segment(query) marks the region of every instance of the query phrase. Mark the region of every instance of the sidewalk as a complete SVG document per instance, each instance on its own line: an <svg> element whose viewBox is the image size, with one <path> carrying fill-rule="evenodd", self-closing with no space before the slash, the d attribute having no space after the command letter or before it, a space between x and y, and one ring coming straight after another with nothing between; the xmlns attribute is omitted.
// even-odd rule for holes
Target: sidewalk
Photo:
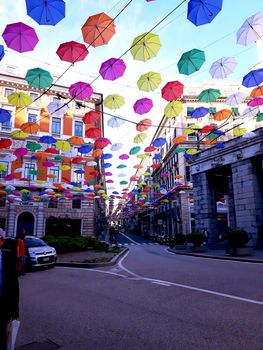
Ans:
<svg viewBox="0 0 263 350"><path fill-rule="evenodd" d="M178 255L186 255L204 258L218 259L225 260L229 260L245 262L256 263L263 263L263 250L254 250L253 255L249 256L230 256L226 253L224 249L217 250L215 249L208 250L207 252L194 253L189 250L179 250L171 248L167 248L169 252L174 253Z"/></svg>

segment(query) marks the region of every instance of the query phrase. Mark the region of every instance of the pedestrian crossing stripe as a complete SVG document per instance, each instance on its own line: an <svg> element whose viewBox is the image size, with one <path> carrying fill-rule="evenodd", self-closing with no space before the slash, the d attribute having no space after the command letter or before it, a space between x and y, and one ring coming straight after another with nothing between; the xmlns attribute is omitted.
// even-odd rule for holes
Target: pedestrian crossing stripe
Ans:
<svg viewBox="0 0 263 350"><path fill-rule="evenodd" d="M130 242L132 243L123 243L121 244L126 246L129 245L160 245L157 243L144 243L146 242L138 243L140 242L136 243Z"/></svg>

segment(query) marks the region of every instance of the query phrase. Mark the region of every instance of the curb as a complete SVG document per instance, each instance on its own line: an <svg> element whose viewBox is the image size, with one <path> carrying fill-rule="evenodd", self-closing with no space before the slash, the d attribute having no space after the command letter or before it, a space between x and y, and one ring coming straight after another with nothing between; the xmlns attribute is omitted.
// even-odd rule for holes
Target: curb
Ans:
<svg viewBox="0 0 263 350"><path fill-rule="evenodd" d="M203 258L213 259L224 260L228 260L244 262L255 263L263 263L263 259L255 259L232 257L214 255L208 254L210 255L205 254L193 253L183 252L176 250L170 249L172 248L167 248L168 251L175 254L180 255L185 255L198 257Z"/></svg>
<svg viewBox="0 0 263 350"><path fill-rule="evenodd" d="M65 267L82 268L92 268L101 267L112 266L116 264L122 256L126 254L126 252L130 249L126 248L125 249L116 255L108 262L95 263L91 263L71 262L59 262L55 263L55 266Z"/></svg>

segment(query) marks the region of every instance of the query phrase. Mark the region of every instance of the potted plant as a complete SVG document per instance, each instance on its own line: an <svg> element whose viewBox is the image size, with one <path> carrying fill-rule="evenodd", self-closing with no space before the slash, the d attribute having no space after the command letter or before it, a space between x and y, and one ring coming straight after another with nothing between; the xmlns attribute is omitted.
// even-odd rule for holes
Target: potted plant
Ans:
<svg viewBox="0 0 263 350"><path fill-rule="evenodd" d="M203 252L208 250L208 247L203 245L207 240L207 236L202 233L200 233L199 231L195 231L187 235L187 242L191 243L194 245L190 248L192 252Z"/></svg>
<svg viewBox="0 0 263 350"><path fill-rule="evenodd" d="M172 248L179 249L186 249L186 236L184 234L178 233L170 240L170 245Z"/></svg>
<svg viewBox="0 0 263 350"><path fill-rule="evenodd" d="M241 228L229 228L228 237L229 246L226 251L228 255L237 256L242 256L251 255L253 251L253 248L249 247L246 246L248 242L250 239L250 237L246 230L245 230Z"/></svg>

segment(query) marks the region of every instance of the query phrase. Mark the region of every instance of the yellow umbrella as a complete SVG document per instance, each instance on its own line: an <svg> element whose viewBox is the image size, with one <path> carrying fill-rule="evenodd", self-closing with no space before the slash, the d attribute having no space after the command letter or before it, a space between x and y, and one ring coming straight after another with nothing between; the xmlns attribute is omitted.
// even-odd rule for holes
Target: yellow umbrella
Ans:
<svg viewBox="0 0 263 350"><path fill-rule="evenodd" d="M14 138L23 139L28 138L29 136L29 134L24 132L21 130L15 130L11 132L11 134Z"/></svg>
<svg viewBox="0 0 263 350"><path fill-rule="evenodd" d="M244 128L242 128L238 127L233 130L233 135L235 136L239 136L243 135L248 131Z"/></svg>
<svg viewBox="0 0 263 350"><path fill-rule="evenodd" d="M187 151L185 153L192 155L196 154L198 151L195 149L187 149Z"/></svg>
<svg viewBox="0 0 263 350"><path fill-rule="evenodd" d="M164 110L164 114L167 118L171 118L176 117L183 111L183 106L182 102L178 101L170 101L166 106Z"/></svg>
<svg viewBox="0 0 263 350"><path fill-rule="evenodd" d="M4 170L8 167L7 166L6 164L0 164L0 171Z"/></svg>
<svg viewBox="0 0 263 350"><path fill-rule="evenodd" d="M28 95L26 93L20 92L14 92L7 97L8 101L11 105L13 105L17 107L21 107L30 105L32 102L32 98Z"/></svg>
<svg viewBox="0 0 263 350"><path fill-rule="evenodd" d="M144 33L134 39L130 49L130 51L132 55L135 60L146 61L156 56L161 46L160 40L158 35L150 33Z"/></svg>
<svg viewBox="0 0 263 350"><path fill-rule="evenodd" d="M142 142L146 139L147 135L146 133L141 133L137 135L136 135L133 140L133 142L137 144Z"/></svg>
<svg viewBox="0 0 263 350"><path fill-rule="evenodd" d="M64 151L66 151L70 149L71 147L69 142L67 141L59 140L61 141L57 141L55 144L57 149Z"/></svg>
<svg viewBox="0 0 263 350"><path fill-rule="evenodd" d="M104 106L112 110L115 110L121 108L124 104L125 102L124 97L121 96L117 94L111 94L113 95L108 95L104 100Z"/></svg>
<svg viewBox="0 0 263 350"><path fill-rule="evenodd" d="M137 83L139 90L149 92L149 91L153 91L161 84L162 80L161 76L159 73L153 72L152 71L145 74L141 75Z"/></svg>
<svg viewBox="0 0 263 350"><path fill-rule="evenodd" d="M60 170L65 171L70 169L71 167L68 165L62 165L60 168Z"/></svg>
<svg viewBox="0 0 263 350"><path fill-rule="evenodd" d="M136 157L140 159L144 159L148 157L150 154L138 154Z"/></svg>

